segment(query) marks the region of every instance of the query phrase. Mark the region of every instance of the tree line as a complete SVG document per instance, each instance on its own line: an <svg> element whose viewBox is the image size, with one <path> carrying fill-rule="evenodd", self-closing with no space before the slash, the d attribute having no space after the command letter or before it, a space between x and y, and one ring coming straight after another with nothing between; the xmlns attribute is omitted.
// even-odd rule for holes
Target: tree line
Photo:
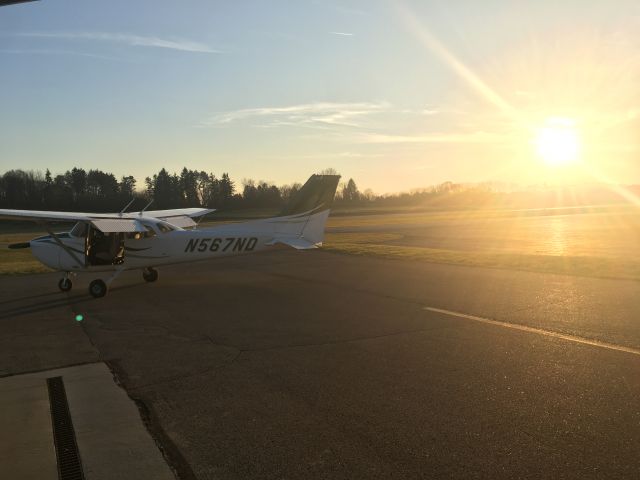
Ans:
<svg viewBox="0 0 640 480"><path fill-rule="evenodd" d="M301 187L300 183L277 186L268 182L245 179L237 183L225 172L219 177L211 173L183 168L180 173L170 173L164 168L146 179L141 187L132 175L117 178L114 174L95 169L87 170L75 167L63 173L54 175L48 169L44 172L19 170L10 170L0 176L0 208L71 211L106 212L118 212L133 199L130 210L139 210L152 200L151 209L202 207L224 210L265 209L276 211L284 206ZM490 184L461 184L446 182L426 188L390 195L376 195L370 190L360 191L353 178L340 183L334 203L342 207L389 208L412 206L434 208L527 208L616 203L622 199L613 189L600 186L539 187L512 191ZM626 190L640 198L640 186L627 186ZM328 169L319 173L336 174L335 169Z"/></svg>
<svg viewBox="0 0 640 480"><path fill-rule="evenodd" d="M279 186L263 181L244 179L239 184L231 179L227 172L218 177L212 173L185 168L179 173L170 173L165 168L145 179L142 189L133 175L123 176L118 179L114 174L96 169L85 170L77 166L63 173L54 175L48 169L43 173L39 171L10 170L0 176L0 208L43 210L108 212L119 211L133 199L132 209L140 209L152 200L152 209L199 207L234 210L267 208L276 209L283 207L301 187L300 183ZM348 203L357 203L362 199L354 181L350 179L339 189L337 197ZM320 173L337 173L332 168Z"/></svg>

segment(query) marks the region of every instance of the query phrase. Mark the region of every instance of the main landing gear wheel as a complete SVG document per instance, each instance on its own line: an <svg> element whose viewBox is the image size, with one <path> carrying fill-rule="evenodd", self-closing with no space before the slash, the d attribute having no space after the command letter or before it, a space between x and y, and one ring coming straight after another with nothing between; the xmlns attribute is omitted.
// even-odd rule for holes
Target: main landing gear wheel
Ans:
<svg viewBox="0 0 640 480"><path fill-rule="evenodd" d="M147 268L143 270L143 277L146 282L153 282L157 281L159 275L157 270L156 270L152 268Z"/></svg>
<svg viewBox="0 0 640 480"><path fill-rule="evenodd" d="M96 279L90 283L89 287L89 291L92 296L96 298L104 297L107 292L107 286L104 281L100 279Z"/></svg>
<svg viewBox="0 0 640 480"><path fill-rule="evenodd" d="M72 288L72 281L68 278L64 278L60 279L59 283L58 281L58 286L61 291L66 292L70 291Z"/></svg>

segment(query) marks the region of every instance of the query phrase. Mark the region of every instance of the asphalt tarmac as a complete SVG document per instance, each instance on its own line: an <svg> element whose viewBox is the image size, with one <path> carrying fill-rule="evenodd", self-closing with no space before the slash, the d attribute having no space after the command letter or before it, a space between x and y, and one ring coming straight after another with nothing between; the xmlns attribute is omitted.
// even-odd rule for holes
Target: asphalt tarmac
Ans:
<svg viewBox="0 0 640 480"><path fill-rule="evenodd" d="M0 277L0 375L6 376L84 363L105 361L140 410L142 416L170 464L182 479L300 478L640 478L640 284L636 282L439 265L334 254L320 251L300 252L285 250L271 253L162 268L157 284L145 284L139 271L122 274L105 299L92 299L85 290L92 276L79 277L71 294L57 292L57 274Z"/></svg>

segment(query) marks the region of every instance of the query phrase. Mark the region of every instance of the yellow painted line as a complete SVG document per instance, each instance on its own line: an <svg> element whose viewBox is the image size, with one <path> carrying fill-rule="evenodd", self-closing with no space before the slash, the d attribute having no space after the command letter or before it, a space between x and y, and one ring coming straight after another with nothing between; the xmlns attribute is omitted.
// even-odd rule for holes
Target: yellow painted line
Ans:
<svg viewBox="0 0 640 480"><path fill-rule="evenodd" d="M490 319L453 311L430 307L424 307L424 310L474 321L486 324L547 336L585 345L595 346L595 347L618 351L640 356L640 350L628 347L609 343L577 336L521 325L505 322Z"/></svg>

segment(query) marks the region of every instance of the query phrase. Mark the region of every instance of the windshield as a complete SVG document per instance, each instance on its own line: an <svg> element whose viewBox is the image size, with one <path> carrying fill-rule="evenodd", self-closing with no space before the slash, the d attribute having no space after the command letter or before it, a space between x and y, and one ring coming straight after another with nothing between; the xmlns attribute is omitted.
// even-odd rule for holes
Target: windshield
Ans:
<svg viewBox="0 0 640 480"><path fill-rule="evenodd" d="M158 230L162 233L167 233L174 230L176 229L171 225L165 222L158 222L157 225Z"/></svg>
<svg viewBox="0 0 640 480"><path fill-rule="evenodd" d="M84 222L79 222L74 225L74 226L69 233L72 236L76 237L83 238L87 236L88 226L88 224Z"/></svg>

